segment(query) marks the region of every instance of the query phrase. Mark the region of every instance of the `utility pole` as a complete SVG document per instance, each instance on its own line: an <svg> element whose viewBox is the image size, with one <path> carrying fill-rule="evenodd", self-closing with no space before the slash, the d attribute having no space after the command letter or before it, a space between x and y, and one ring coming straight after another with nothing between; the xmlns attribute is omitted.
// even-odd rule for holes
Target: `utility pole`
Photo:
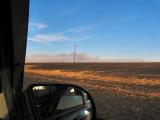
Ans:
<svg viewBox="0 0 160 120"><path fill-rule="evenodd" d="M76 50L77 46L75 44L73 47L74 51L73 52L73 62L76 63Z"/></svg>

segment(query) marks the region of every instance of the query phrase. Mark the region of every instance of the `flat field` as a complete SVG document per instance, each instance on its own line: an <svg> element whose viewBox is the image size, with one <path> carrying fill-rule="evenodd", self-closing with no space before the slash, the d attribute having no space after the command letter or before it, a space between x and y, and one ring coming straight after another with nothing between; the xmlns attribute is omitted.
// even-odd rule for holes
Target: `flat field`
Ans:
<svg viewBox="0 0 160 120"><path fill-rule="evenodd" d="M25 67L25 72L24 85L25 89L29 84L33 83L44 82L67 83L77 84L89 90L93 97L95 101L97 109L97 115L101 118L108 120L160 120L160 63L78 63L74 64L70 63L28 63Z"/></svg>

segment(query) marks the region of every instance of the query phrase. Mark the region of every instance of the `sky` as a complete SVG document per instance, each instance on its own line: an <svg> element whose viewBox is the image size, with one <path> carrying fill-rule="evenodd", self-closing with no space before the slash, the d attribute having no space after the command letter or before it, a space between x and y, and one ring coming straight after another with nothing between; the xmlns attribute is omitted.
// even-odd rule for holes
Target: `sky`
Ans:
<svg viewBox="0 0 160 120"><path fill-rule="evenodd" d="M27 56L34 57L38 55L45 56L52 56L52 60L54 55L70 55L73 51L73 46L76 45L77 53L82 54L90 56L100 59L134 59L145 60L160 61L160 11L160 0L30 0L29 30L28 31Z"/></svg>

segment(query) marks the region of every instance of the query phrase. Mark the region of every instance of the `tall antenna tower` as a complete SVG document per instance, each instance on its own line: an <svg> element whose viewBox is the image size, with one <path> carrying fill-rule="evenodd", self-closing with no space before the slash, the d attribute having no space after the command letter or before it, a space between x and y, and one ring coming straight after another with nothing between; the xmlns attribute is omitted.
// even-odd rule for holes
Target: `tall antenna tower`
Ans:
<svg viewBox="0 0 160 120"><path fill-rule="evenodd" d="M75 44L73 47L74 52L73 50L73 62L76 63L76 50L77 46Z"/></svg>

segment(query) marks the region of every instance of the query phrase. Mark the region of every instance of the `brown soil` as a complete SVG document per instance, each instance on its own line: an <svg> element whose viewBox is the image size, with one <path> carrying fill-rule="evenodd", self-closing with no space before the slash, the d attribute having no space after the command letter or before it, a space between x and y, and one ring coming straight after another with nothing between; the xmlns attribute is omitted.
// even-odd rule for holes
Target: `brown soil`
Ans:
<svg viewBox="0 0 160 120"><path fill-rule="evenodd" d="M160 120L160 63L81 63L77 64L65 63L38 63L36 64L26 64L25 71L25 79L24 85L26 88L29 84L37 82L49 82L68 83L77 84L88 89L91 93L95 100L97 108L97 113L99 117L109 120Z"/></svg>

